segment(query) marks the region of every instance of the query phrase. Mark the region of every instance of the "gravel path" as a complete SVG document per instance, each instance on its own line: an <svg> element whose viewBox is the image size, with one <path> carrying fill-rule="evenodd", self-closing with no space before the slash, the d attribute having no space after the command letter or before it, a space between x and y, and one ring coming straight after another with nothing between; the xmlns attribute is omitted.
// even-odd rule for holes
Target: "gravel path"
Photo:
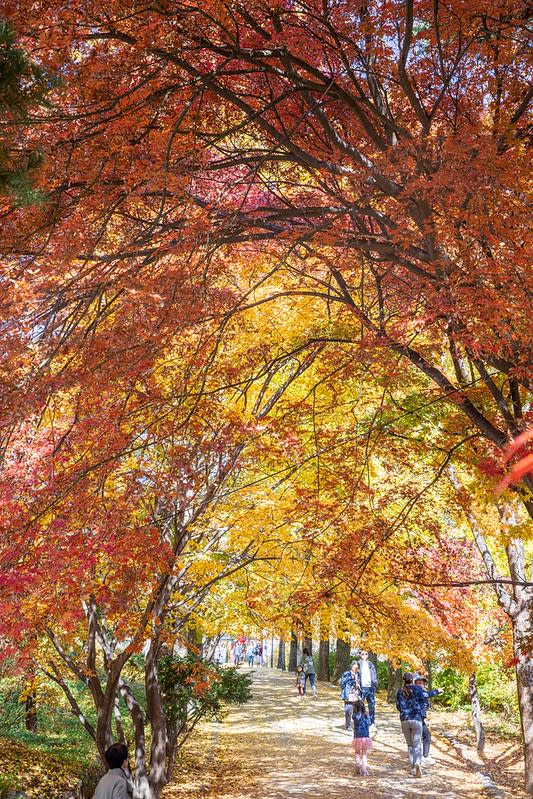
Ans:
<svg viewBox="0 0 533 799"><path fill-rule="evenodd" d="M425 769L422 779L411 777L405 742L401 733L397 712L378 695L376 718L378 728L369 758L370 777L364 778L355 775L355 760L351 746L351 734L344 729L343 706L336 687L319 683L319 697L298 697L295 692L293 675L258 668L253 674L253 700L246 705L232 709L222 725L205 725L200 735L198 752L203 759L194 773L177 777L176 784L165 792L165 799L190 799L209 796L218 799L359 799L489 799L478 774L469 770L450 745L441 739L433 741L432 754L435 764Z"/></svg>

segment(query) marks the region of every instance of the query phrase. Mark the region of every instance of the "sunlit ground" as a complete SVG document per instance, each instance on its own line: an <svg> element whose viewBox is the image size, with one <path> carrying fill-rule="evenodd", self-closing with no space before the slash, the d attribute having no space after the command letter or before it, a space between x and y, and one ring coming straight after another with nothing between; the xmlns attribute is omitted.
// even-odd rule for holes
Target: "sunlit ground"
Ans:
<svg viewBox="0 0 533 799"><path fill-rule="evenodd" d="M410 775L407 754L396 711L379 699L376 718L378 729L369 759L370 777L363 778L356 775L350 735L344 728L343 706L336 688L328 685L320 687L318 699L308 696L301 698L295 694L292 675L258 669L254 676L254 700L248 704L232 710L223 725L204 725L201 738L187 756L184 774L177 773L175 785L166 789L165 799L196 799L201 796L221 799L359 799L488 799L479 773L468 767L451 746L441 739L433 743L432 754L435 764L425 770L421 780ZM518 799L513 795L500 792L501 799Z"/></svg>

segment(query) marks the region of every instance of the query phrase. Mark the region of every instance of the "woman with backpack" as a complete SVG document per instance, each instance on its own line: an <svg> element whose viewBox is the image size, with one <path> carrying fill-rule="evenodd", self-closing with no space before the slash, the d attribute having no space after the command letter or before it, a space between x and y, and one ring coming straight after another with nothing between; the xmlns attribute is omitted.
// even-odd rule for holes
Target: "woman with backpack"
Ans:
<svg viewBox="0 0 533 799"><path fill-rule="evenodd" d="M422 777L422 743L423 721L426 710L426 698L421 687L414 684L416 675L407 671L403 676L403 686L398 691L396 697L396 706L400 713L400 719L403 733L407 744L410 764L412 769L412 774L417 777Z"/></svg>
<svg viewBox="0 0 533 799"><path fill-rule="evenodd" d="M302 651L302 659L301 664L305 675L304 694L306 693L307 680L308 678L312 689L313 695L315 698L317 695L316 678L314 662L308 648L304 647Z"/></svg>

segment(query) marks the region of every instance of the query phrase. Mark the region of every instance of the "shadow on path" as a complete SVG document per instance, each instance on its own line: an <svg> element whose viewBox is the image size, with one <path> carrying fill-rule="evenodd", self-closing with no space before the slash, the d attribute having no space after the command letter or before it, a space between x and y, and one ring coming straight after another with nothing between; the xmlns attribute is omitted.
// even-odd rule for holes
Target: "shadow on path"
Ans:
<svg viewBox="0 0 533 799"><path fill-rule="evenodd" d="M253 672L253 700L246 705L232 709L218 731L217 741L206 754L218 766L211 778L191 792L168 790L168 799L191 799L197 796L208 796L220 799L363 799L487 799L477 774L468 770L451 749L438 742L432 745L432 754L435 764L425 770L422 779L411 777L405 744L396 711L378 696L376 718L378 728L369 757L370 777L364 778L356 775L350 732L345 731L343 705L336 687L319 683L319 696L315 698L310 694L300 698L295 692L294 675L259 668ZM205 725L210 728L210 741L214 741L214 725Z"/></svg>

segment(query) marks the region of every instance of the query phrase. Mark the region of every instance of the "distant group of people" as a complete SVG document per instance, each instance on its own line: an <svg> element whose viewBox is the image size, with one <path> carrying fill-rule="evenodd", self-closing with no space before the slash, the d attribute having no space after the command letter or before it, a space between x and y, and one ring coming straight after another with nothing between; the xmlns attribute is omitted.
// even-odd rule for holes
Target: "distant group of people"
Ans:
<svg viewBox="0 0 533 799"><path fill-rule="evenodd" d="M230 663L236 666L245 663L251 667L265 665L264 652L262 643L244 638L231 641L225 641L219 642L215 648L213 658L214 662L219 665L225 665Z"/></svg>
<svg viewBox="0 0 533 799"><path fill-rule="evenodd" d="M264 655L263 646L260 642L255 643L252 641L248 643L246 650L246 659L247 663L250 668L254 666L261 666L265 665L264 659Z"/></svg>
<svg viewBox="0 0 533 799"><path fill-rule="evenodd" d="M356 759L356 772L363 776L368 776L368 754L372 747L371 733L377 730L375 722L375 697L378 686L378 678L375 665L370 661L366 650L360 650L358 660L354 660L349 669L342 674L340 681L340 696L344 703L344 714L345 728L353 731L353 747ZM401 727L407 744L409 761L412 774L416 777L422 777L422 766L431 762L429 756L431 740L431 733L426 721L431 698L441 693L439 689L429 690L427 677L416 673L407 672L403 674L402 686L396 694L396 706L400 714ZM312 657L308 649L304 648L301 660L296 669L296 685L298 694L302 696L306 694L307 679L315 697L317 695L315 670Z"/></svg>
<svg viewBox="0 0 533 799"><path fill-rule="evenodd" d="M368 651L360 649L359 660L353 661L349 670L343 673L340 682L341 696L345 704L345 723L346 729L351 729L354 703L360 700L367 703L370 726L375 725L375 697L378 686L377 672L375 666L368 658Z"/></svg>

